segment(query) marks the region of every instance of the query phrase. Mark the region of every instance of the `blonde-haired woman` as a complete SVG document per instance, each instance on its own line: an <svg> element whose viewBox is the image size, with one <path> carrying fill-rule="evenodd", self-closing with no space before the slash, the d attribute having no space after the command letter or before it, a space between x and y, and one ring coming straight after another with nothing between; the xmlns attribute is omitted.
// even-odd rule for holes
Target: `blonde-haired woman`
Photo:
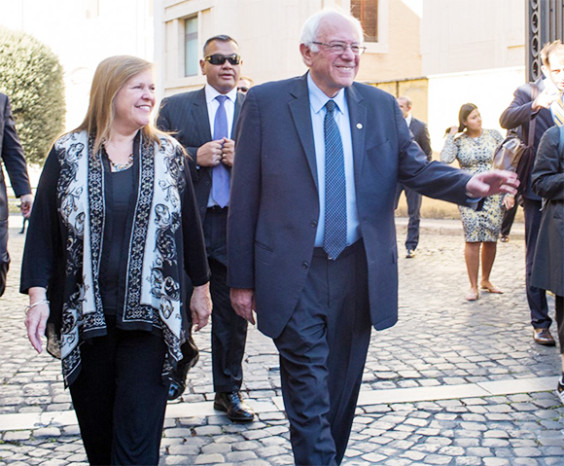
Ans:
<svg viewBox="0 0 564 466"><path fill-rule="evenodd" d="M481 262L482 275L479 288L490 293L503 293L491 283L490 276L496 254L497 244L503 216L501 195L497 194L484 198L481 209L477 210L463 206L459 207L465 238L465 259L470 285L470 291L464 298L470 302L479 299L478 274ZM482 173L493 169L493 152L495 148L503 138L498 131L490 129L483 129L481 116L477 106L470 102L461 106L459 113L459 126L450 128L443 148L440 155L442 161L448 163L458 160L461 169L465 170L472 174Z"/></svg>
<svg viewBox="0 0 564 466"><path fill-rule="evenodd" d="M94 75L87 114L81 125L55 142L47 158L40 181L27 235L21 275L21 291L29 294L30 303L26 315L26 324L29 340L38 353L42 351L42 337L47 327L47 351L61 358L65 385L69 387L89 462L93 464L157 464L169 384L167 375L182 357L180 346L188 335L190 316L196 329L206 325L211 311L208 284L209 275L202 232L184 151L174 140L153 127L151 114L155 104L153 69L149 62L132 56L114 56L101 62ZM183 276L186 271L195 287L189 316L182 305Z"/></svg>

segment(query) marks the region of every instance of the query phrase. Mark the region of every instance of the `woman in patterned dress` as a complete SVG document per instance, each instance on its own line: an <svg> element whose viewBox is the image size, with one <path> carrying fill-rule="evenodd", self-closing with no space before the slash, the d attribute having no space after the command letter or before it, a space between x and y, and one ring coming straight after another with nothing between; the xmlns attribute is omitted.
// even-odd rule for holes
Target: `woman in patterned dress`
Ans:
<svg viewBox="0 0 564 466"><path fill-rule="evenodd" d="M481 209L477 210L467 207L459 206L460 213L465 235L465 258L470 284L470 291L466 297L467 301L475 301L479 298L478 283L478 272L480 265L480 250L481 254L482 275L479 288L491 293L503 293L490 282L490 275L496 255L496 248L503 215L502 199L501 195L494 195L485 198ZM462 106L459 112L459 126L450 128L447 135L445 144L440 154L442 162L451 163L456 159L459 163L460 168L474 174L488 171L492 169L493 150L504 139L498 131L489 129L483 129L481 117L476 105L469 103Z"/></svg>
<svg viewBox="0 0 564 466"><path fill-rule="evenodd" d="M209 274L201 225L184 150L174 139L154 128L151 115L155 102L155 88L152 64L137 57L115 56L102 61L95 72L87 114L82 125L56 140L45 162L32 212L23 256L20 291L29 294L30 303L26 313L26 328L31 345L40 353L43 349L42 338L47 330L47 352L61 358L65 385L69 388L88 459L91 464L157 464L171 373L182 357L181 347L189 332L190 314L196 330L205 325L210 315ZM182 301L185 273L195 287L188 311Z"/></svg>

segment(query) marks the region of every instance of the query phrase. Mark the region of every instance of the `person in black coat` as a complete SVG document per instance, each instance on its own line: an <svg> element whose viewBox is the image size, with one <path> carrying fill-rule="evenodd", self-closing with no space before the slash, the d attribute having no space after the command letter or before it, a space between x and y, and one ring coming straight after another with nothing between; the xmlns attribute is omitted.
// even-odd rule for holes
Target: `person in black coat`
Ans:
<svg viewBox="0 0 564 466"><path fill-rule="evenodd" d="M512 129L520 126L524 142L528 144L530 122L535 122L534 139L533 143L536 154L542 136L547 129L554 126L553 109L557 107L560 94L564 89L564 75L561 71L564 67L564 45L559 41L555 41L544 46L541 52L543 64L542 68L545 78L521 86L515 91L513 101L500 117L500 125L506 129ZM552 320L549 315L545 291L532 285L531 278L533 260L541 218L541 198L531 189L530 175L522 180L522 198L525 220L526 268L526 292L531 315L531 323L533 327L533 337L535 342L542 345L555 346L555 341L549 330Z"/></svg>
<svg viewBox="0 0 564 466"><path fill-rule="evenodd" d="M553 127L546 131L540 142L532 174L532 189L544 199L541 221L536 246L532 270L531 284L540 289L552 291L555 295L555 312L562 363L564 369L564 154L559 149L560 132L564 129L559 127ZM564 404L564 370L556 388L560 398Z"/></svg>
<svg viewBox="0 0 564 466"><path fill-rule="evenodd" d="M422 201L422 196L417 192L407 187L402 184L398 184L396 192L396 203L395 207L397 208L401 192L404 190L407 202L409 219L407 235L405 245L407 258L413 258L419 241L420 210ZM417 142L427 157L428 162L432 160L432 152L428 130L425 123L411 116L412 102L407 96L401 96L397 100L399 106L411 132L415 141Z"/></svg>
<svg viewBox="0 0 564 466"><path fill-rule="evenodd" d="M3 164L8 173L14 193L20 200L20 209L25 219L29 217L33 200L23 149L17 134L8 96L0 92L0 148ZM3 172L0 168L0 296L4 293L10 260L7 248L8 236L8 218L9 214L7 190Z"/></svg>

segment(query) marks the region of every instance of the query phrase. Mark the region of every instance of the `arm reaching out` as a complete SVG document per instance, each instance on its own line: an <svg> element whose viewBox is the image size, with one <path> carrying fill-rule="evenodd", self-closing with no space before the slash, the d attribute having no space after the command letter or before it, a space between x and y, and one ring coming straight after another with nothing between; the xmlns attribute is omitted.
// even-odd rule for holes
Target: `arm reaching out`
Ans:
<svg viewBox="0 0 564 466"><path fill-rule="evenodd" d="M501 194L505 193L514 195L516 193L516 189L519 185L519 181L517 177L516 173L503 170L492 170L487 172L476 174L469 180L466 186L466 192L468 196L477 198L490 196L496 194Z"/></svg>

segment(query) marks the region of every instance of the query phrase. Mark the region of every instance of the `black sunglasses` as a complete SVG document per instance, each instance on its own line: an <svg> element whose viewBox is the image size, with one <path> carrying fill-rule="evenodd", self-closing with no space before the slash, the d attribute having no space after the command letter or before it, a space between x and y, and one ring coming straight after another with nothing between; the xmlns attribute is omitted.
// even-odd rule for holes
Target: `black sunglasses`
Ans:
<svg viewBox="0 0 564 466"><path fill-rule="evenodd" d="M220 54L213 54L213 55L205 57L205 61L207 61L213 65L223 65L227 61L232 65L236 65L240 64L241 60L240 55L234 54L227 56Z"/></svg>

